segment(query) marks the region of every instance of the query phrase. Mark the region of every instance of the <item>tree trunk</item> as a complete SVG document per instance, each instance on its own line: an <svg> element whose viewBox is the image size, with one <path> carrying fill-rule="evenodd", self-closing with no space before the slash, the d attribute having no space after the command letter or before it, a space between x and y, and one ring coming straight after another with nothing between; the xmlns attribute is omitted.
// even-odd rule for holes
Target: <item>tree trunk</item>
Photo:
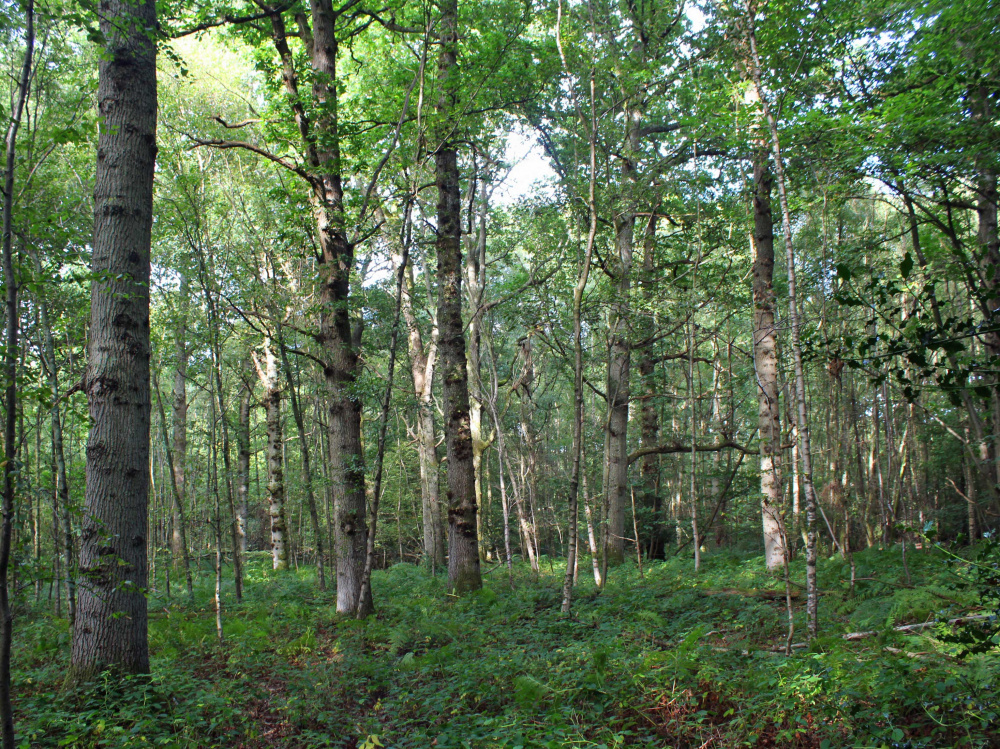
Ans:
<svg viewBox="0 0 1000 749"><path fill-rule="evenodd" d="M55 347L47 301L40 295L38 299L40 325L41 359L52 397L52 406L50 410L52 457L55 478L56 502L54 511L61 524L61 543L65 565L65 580L69 620L71 628L75 619L76 605L75 576L73 558L74 545L71 518L70 498L63 437L61 406L61 392L55 355ZM37 277L43 278L43 269L37 252L32 249L31 254Z"/></svg>
<svg viewBox="0 0 1000 749"><path fill-rule="evenodd" d="M406 265L402 301L402 313L408 332L408 348L414 394L417 401L417 444L420 471L424 559L428 566L435 569L444 564L444 547L439 498L439 463L437 453L437 439L434 416L433 389L433 378L437 357L437 341L438 335L436 322L432 322L430 341L425 346L413 304L414 282L412 263ZM393 261L397 271L402 261L402 255L393 253ZM409 229L404 240L409 241Z"/></svg>
<svg viewBox="0 0 1000 749"><path fill-rule="evenodd" d="M167 425L156 369L152 369L152 376L153 390L156 394L163 446L169 470L172 503L171 501L170 539L175 537L175 526L179 523L182 527L186 527L184 507L180 500L176 482L176 473L173 468L174 460ZM187 543L186 531L182 530L180 537L182 541L179 548L186 581L187 589L189 598L193 600L194 596L189 547Z"/></svg>
<svg viewBox="0 0 1000 749"><path fill-rule="evenodd" d="M762 110L770 131L775 170L779 191L788 280L789 321L791 329L795 398L797 409L796 429L802 469L801 473L806 505L807 548L806 553L807 627L810 640L818 635L817 545L816 524L817 500L814 488L809 424L804 370L800 338L800 321L796 291L795 255L782 154L776 120L764 95L761 79L761 69L753 24L753 11L749 0L747 4L748 18L747 39L750 49L754 82Z"/></svg>
<svg viewBox="0 0 1000 749"><path fill-rule="evenodd" d="M536 438L533 426L533 404L534 372L531 336L523 338L520 343L524 369L519 383L520 401L522 456L524 463L522 493L527 495L529 508L534 506L537 495L537 455ZM528 554L532 569L536 574L540 571L536 554L537 542L531 525L527 523L523 509L522 497L517 498L519 521L527 535Z"/></svg>
<svg viewBox="0 0 1000 749"><path fill-rule="evenodd" d="M761 505L766 566L770 570L781 569L784 563L785 550L782 543L781 520L781 441L778 379L777 330L775 323L775 296L773 288L774 255L771 204L772 178L766 152L761 149L755 152L754 165L754 235L753 291L754 311L753 348L757 388L760 461Z"/></svg>
<svg viewBox="0 0 1000 749"><path fill-rule="evenodd" d="M175 365L172 396L172 466L175 497L171 550L175 571L179 566L187 546L186 531L182 508L185 503L185 487L187 452L187 416L188 404L186 395L188 352L186 340L189 303L189 281L186 273L181 270L178 298L178 307L175 334Z"/></svg>
<svg viewBox="0 0 1000 749"><path fill-rule="evenodd" d="M283 445L282 422L280 410L282 394L277 369L277 359L274 354L272 341L268 338L264 342L265 364L263 369L257 367L264 390L264 403L266 415L267 441L267 487L269 498L269 508L272 566L274 570L288 570L287 528L285 504L285 491L283 471Z"/></svg>
<svg viewBox="0 0 1000 749"><path fill-rule="evenodd" d="M320 107L316 122L317 140L317 160L322 176L314 197L321 252L320 261L321 303L320 336L326 351L327 366L324 372L329 396L331 469L334 499L337 559L337 612L355 614L360 595L367 540L364 457L361 435L362 404L354 388L360 367L355 340L351 333L349 298L351 272L354 266L354 247L347 238L343 203L344 199L336 87L338 45L335 28L338 16L329 0L311 0L312 30L311 60L314 73L313 94Z"/></svg>
<svg viewBox="0 0 1000 749"><path fill-rule="evenodd" d="M660 558L663 554L663 529L659 521L662 504L659 491L660 475L660 454L643 455L640 467L641 505L647 516L639 525L649 558ZM645 447L655 446L659 440L659 413L656 403L655 362L653 345L648 341L641 351L638 368L642 389L640 446ZM651 212L645 228L642 271L640 278L640 287L647 305L655 306L656 284L654 274L655 269L654 254L657 219L655 207ZM656 320L652 317L644 315L640 323L643 339L650 339L655 333Z"/></svg>
<svg viewBox="0 0 1000 749"><path fill-rule="evenodd" d="M456 148L452 140L459 112L457 94L459 86L457 60L458 0L441 0L438 29L440 44L437 78L440 90L437 106L438 125L436 134L435 173L438 196L437 215L438 303L439 345L442 368L442 387L446 437L449 535L449 588L458 594L482 588L477 533L475 487L466 351L462 313L462 271L460 187Z"/></svg>
<svg viewBox="0 0 1000 749"><path fill-rule="evenodd" d="M277 333L283 368L289 391L289 397L300 443L303 482L313 531L317 557L318 586L321 591L326 589L324 546L317 505L314 493L308 439L292 369L290 365L281 327L279 325Z"/></svg>
<svg viewBox="0 0 1000 749"><path fill-rule="evenodd" d="M489 441L483 437L483 408L484 394L481 376L481 322L479 310L483 300L485 285L486 215L488 211L488 195L485 190L479 201L478 227L473 226L473 219L470 214L470 234L476 240L467 242L467 250L465 259L466 289L469 311L468 355L467 359L470 408L470 428L473 451L473 470L475 481L474 501L478 509L482 502L482 458L489 446ZM477 539L480 555L484 552L482 530L483 513L477 511ZM474 185L476 181L473 177L472 202L475 203Z"/></svg>
<svg viewBox="0 0 1000 749"><path fill-rule="evenodd" d="M578 509L581 475L585 469L583 465L584 387L583 372L582 303L589 277L598 225L598 218L596 202L596 176L597 172L596 151L597 126L594 87L595 71L592 65L590 72L590 119L588 128L590 173L588 189L588 233L583 257L578 259L578 270L573 299L574 395L574 410L572 426L572 464L568 493L569 537L567 545L567 566L564 578L561 612L567 616L571 610L572 596L578 553ZM605 544L605 560L611 544ZM627 456L622 456L623 460L627 464ZM600 579L606 579L606 575L600 575Z"/></svg>
<svg viewBox="0 0 1000 749"><path fill-rule="evenodd" d="M5 311L5 332L3 364L5 421L3 461L4 471L2 507L2 528L0 532L0 732L4 749L14 749L15 744L10 674L13 621L9 598L8 573L12 544L17 453L17 437L16 433L18 341L20 314L18 299L18 284L14 270L12 243L12 219L16 157L16 141L29 91L35 40L33 0L29 0L26 6L25 51L5 142L5 164L2 221L2 265L4 284L6 288Z"/></svg>
<svg viewBox="0 0 1000 749"><path fill-rule="evenodd" d="M616 242L622 261L615 280L617 301L612 314L607 372L608 415L606 426L607 433L605 463L608 487L607 540L606 559L608 564L615 565L624 561L625 511L628 499L628 464L627 441L629 404L630 346L628 338L627 319L629 308L627 301L630 288L630 274L633 218L619 223Z"/></svg>
<svg viewBox="0 0 1000 749"><path fill-rule="evenodd" d="M302 104L294 61L281 12L271 13L272 39L282 61L282 78L311 174L309 182L319 245L318 270L320 309L320 329L317 338L325 352L324 376L328 395L330 468L335 520L335 548L337 560L337 612L354 614L360 593L367 538L364 463L361 435L361 402L354 388L360 365L350 321L350 281L355 259L353 243L348 239L346 227L337 94L337 67L338 45L336 26L340 15L354 6L347 5L335 10L331 0L310 0L311 29L305 14L297 14L298 36L304 44L312 69L312 92L315 103L315 122Z"/></svg>
<svg viewBox="0 0 1000 749"><path fill-rule="evenodd" d="M237 529L239 537L239 544L241 552L246 553L248 547L247 526L248 515L251 449L250 438L250 426L251 408L253 400L253 385L251 380L244 380L240 404L239 422L237 432L238 453L237 468Z"/></svg>
<svg viewBox="0 0 1000 749"><path fill-rule="evenodd" d="M98 108L101 119L96 169L91 310L86 385L91 423L86 455L86 487L81 536L77 617L73 633L71 666L77 678L91 677L107 666L133 673L148 673L147 610L147 523L150 420L149 341L149 290L153 176L156 151L156 45L152 30L157 28L155 4L150 0L107 0L101 5L100 28L106 45L99 66Z"/></svg>
<svg viewBox="0 0 1000 749"><path fill-rule="evenodd" d="M230 536L233 558L235 598L237 602L242 602L243 584L243 562L238 520L234 497L231 462L229 429L222 373L222 344L220 340L220 326L213 283L216 276L213 250L209 247L207 253L200 244L196 247L198 255L200 278L205 298L208 322L212 369L214 380L214 397L213 408L217 407L221 426L223 462L226 480L226 497L230 520Z"/></svg>

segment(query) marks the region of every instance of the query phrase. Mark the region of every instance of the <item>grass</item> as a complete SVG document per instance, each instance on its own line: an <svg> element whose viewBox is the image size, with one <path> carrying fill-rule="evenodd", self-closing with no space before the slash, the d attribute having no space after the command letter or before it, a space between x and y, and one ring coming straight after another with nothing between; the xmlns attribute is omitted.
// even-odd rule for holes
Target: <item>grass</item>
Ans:
<svg viewBox="0 0 1000 749"><path fill-rule="evenodd" d="M274 574L263 555L250 559L244 603L235 607L228 589L223 645L216 640L210 577L199 578L194 603L150 597L151 676L120 681L105 677L79 693L60 690L69 656L68 624L39 611L18 618L15 643L14 688L18 734L23 746L204 747L425 747L450 748L585 747L1000 747L1000 658L995 651L962 659L930 629L914 635L895 632L892 625L967 612L976 596L936 554L909 553L909 586L897 550L857 553L857 584L851 594L848 567L838 558L821 561L821 639L789 657L773 651L787 636L784 601L761 596L760 591L784 589L757 558L710 553L697 576L689 559L646 564L643 578L631 563L614 570L606 590L598 591L582 562L572 618L560 615L560 567L534 581L523 567L515 570L513 591L503 568L487 576L484 591L458 599L446 595L445 581L407 564L376 572L373 583L378 615L363 622L338 618L333 595L318 593L311 570ZM848 643L840 632L877 629L879 635ZM796 599L796 630L803 633L802 600ZM792 579L805 578L797 561Z"/></svg>

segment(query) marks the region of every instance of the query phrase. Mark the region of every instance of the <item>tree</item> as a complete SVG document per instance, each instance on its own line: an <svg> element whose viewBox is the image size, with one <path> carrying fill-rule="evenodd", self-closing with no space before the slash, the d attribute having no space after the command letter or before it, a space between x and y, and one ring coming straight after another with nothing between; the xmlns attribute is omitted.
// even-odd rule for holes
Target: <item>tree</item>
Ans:
<svg viewBox="0 0 1000 749"><path fill-rule="evenodd" d="M85 385L92 423L87 446L87 482L81 534L77 617L73 629L72 664L75 678L88 678L109 667L132 673L148 673L147 612L147 512L149 479L150 373L149 287L154 165L156 156L156 8L151 0L135 3L110 0L101 7L100 28L106 49L99 66L98 104L101 121L96 170L90 338Z"/></svg>
<svg viewBox="0 0 1000 749"><path fill-rule="evenodd" d="M439 353L442 382L447 465L449 541L449 585L457 594L477 590L482 586L477 537L477 507L476 502L465 333L462 315L462 292L461 203L457 151L459 69L457 65L458 43L458 0L442 0L437 24L440 44L437 74L438 95L436 128L434 132L435 179L438 191L436 248L438 264L437 276L438 298Z"/></svg>
<svg viewBox="0 0 1000 749"><path fill-rule="evenodd" d="M5 290L5 330L3 364L5 425L4 429L2 519L0 527L0 732L4 749L12 749L15 745L10 673L13 620L9 597L8 570L11 552L15 495L15 476L18 453L17 436L17 371L20 312L18 301L18 282L16 278L12 245L15 166L17 147L17 138L29 93L30 78L32 73L35 41L34 0L28 0L25 11L26 19L24 36L25 50L5 140L5 157L2 220L2 267Z"/></svg>

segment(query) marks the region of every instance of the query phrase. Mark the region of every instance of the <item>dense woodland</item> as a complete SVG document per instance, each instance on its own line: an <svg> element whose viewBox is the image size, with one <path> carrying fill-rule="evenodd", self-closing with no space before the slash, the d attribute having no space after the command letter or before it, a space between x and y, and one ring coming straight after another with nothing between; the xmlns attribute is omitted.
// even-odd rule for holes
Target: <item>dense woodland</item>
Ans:
<svg viewBox="0 0 1000 749"><path fill-rule="evenodd" d="M1000 4L992 0L538 0L206 0L202 2L11 0L0 4L6 138L2 212L4 483L0 540L0 712L3 746L238 747L997 747L1000 733L1000 542L1000 252L997 177L1000 166Z"/></svg>

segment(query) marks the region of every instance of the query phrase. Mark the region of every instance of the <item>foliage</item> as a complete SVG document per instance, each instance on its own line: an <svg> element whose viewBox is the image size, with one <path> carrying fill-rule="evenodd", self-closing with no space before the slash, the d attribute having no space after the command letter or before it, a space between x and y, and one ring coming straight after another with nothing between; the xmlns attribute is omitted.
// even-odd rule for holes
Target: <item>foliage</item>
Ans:
<svg viewBox="0 0 1000 749"><path fill-rule="evenodd" d="M271 746L500 747L701 746L710 739L722 746L775 747L991 747L1000 724L997 684L1000 668L996 649L955 662L948 655L952 647L929 631L900 635L887 625L925 618L922 611L905 610L895 588L904 575L899 554L857 553L857 566L886 584L879 591L849 590L841 559L823 560L819 578L830 602L840 599L836 614L828 613L821 642L788 658L773 649L784 641L783 600L755 597L759 591L780 589L780 582L763 570L761 558L718 553L706 556L702 573L693 576L690 562L676 559L650 565L641 580L633 564L617 568L603 593L583 580L573 618L559 615L559 573L532 582L529 570L517 567L513 591L504 578L489 577L486 590L458 601L445 596L444 581L403 563L374 576L381 614L362 622L336 618L330 598L316 593L312 573L271 573L264 555L252 559L246 600L224 610L225 644L216 643L211 610L158 596L151 603L152 675L121 680L106 675L79 692L60 691L69 642L65 622L41 614L24 632L16 653L19 724L23 740L34 746ZM909 559L915 593L930 596L950 575L928 554ZM872 622L872 601L884 615L879 636L856 642L842 641L836 632ZM199 577L198 597L206 601L212 580Z"/></svg>

